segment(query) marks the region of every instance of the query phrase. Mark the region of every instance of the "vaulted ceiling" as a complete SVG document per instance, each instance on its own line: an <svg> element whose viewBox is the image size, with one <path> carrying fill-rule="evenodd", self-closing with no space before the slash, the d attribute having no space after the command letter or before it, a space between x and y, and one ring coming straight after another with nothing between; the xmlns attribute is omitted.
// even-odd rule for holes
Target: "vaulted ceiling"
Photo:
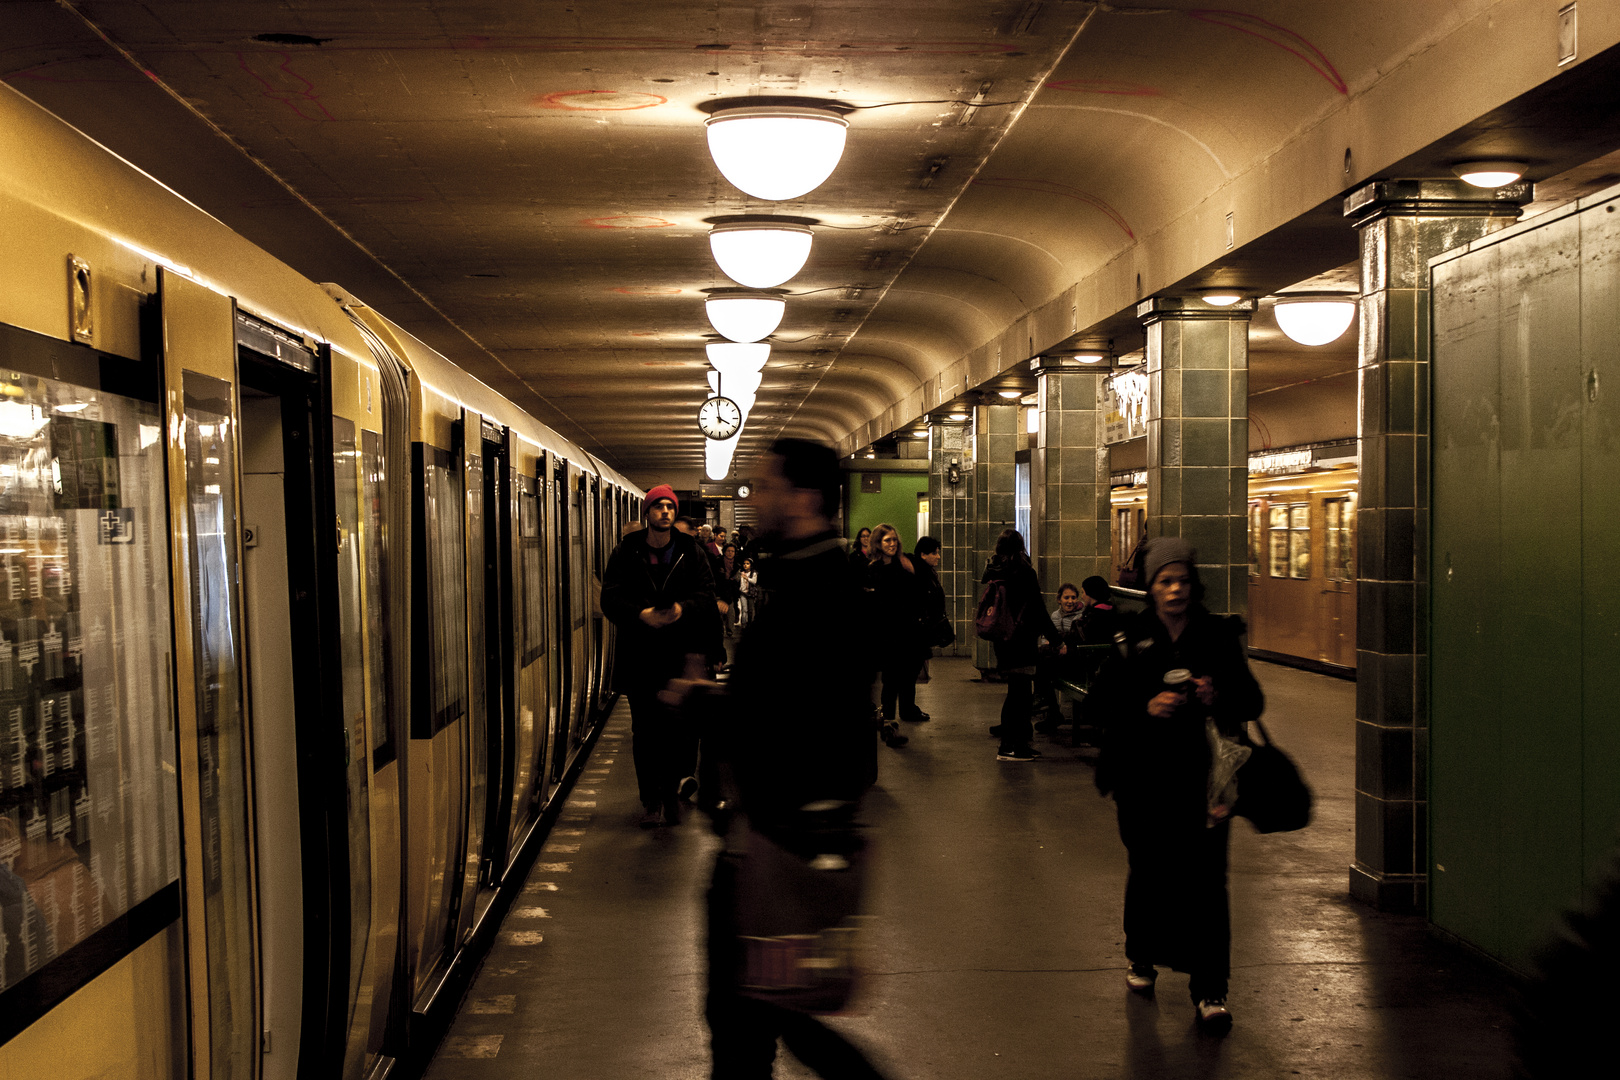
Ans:
<svg viewBox="0 0 1620 1080"><path fill-rule="evenodd" d="M609 462L642 480L701 473L703 440L692 419L705 394L703 289L728 285L707 251L709 218L772 211L816 220L814 253L788 288L787 313L738 454L738 468L778 433L813 435L853 451L1044 352L1098 338L1125 352L1140 342L1130 311L1142 296L1222 284L1260 295L1353 261L1356 241L1337 214L1341 195L1374 176L1443 174L1466 157L1518 157L1538 181L1620 146L1614 55L1620 18L1595 10L1582 26L1577 61L1560 67L1555 6L1529 0L1246 2L1241 10L1064 0L815 0L799 3L650 3L645 0L281 0L78 0L0 4L0 76L314 279L336 281ZM705 108L754 97L817 98L850 109L848 149L833 178L803 198L779 205L746 197L719 176L704 147Z"/></svg>

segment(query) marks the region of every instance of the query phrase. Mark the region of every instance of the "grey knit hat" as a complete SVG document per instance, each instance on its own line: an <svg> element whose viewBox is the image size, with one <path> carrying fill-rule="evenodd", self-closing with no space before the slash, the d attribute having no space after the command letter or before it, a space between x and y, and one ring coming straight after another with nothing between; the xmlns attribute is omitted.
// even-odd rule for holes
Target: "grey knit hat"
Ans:
<svg viewBox="0 0 1620 1080"><path fill-rule="evenodd" d="M1146 551L1144 563L1144 587L1150 588L1158 572L1167 565L1174 563L1185 563L1191 571L1196 569L1197 552L1184 538L1168 536L1155 538L1150 541Z"/></svg>

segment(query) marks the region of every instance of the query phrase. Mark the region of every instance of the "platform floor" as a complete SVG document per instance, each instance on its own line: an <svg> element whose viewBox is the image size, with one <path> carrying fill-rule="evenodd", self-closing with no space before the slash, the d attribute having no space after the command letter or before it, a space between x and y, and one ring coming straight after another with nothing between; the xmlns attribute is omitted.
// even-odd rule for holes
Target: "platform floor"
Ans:
<svg viewBox="0 0 1620 1080"><path fill-rule="evenodd" d="M870 970L859 1015L833 1021L897 1080L1010 1080L1179 1077L1488 1078L1509 1076L1510 988L1501 973L1432 938L1423 919L1374 913L1346 895L1353 840L1353 683L1263 663L1254 666L1268 696L1267 727L1298 760L1318 795L1317 820L1303 832L1263 837L1241 822L1233 829L1232 862L1234 1031L1223 1040L1196 1033L1184 975L1161 974L1156 1001L1124 991L1121 906L1126 865L1110 803L1096 796L1085 753L1036 738L1046 757L1033 763L999 763L985 727L996 720L1004 689L977 681L967 660L936 660L918 699L934 720L906 726L913 742L898 752L884 747L871 815L879 825ZM717 843L698 816L673 829L639 830L627 707L620 704L427 1076L431 1079L549 1077L558 1080L699 1080L708 1076L707 1032L700 1016L702 897ZM777 1078L812 1076L783 1050Z"/></svg>

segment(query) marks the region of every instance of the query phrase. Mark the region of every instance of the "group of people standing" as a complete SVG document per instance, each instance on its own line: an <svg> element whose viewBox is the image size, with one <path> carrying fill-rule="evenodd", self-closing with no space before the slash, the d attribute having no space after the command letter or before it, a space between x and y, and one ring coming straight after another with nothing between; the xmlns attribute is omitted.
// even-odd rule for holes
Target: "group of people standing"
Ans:
<svg viewBox="0 0 1620 1080"><path fill-rule="evenodd" d="M914 696L919 668L950 626L938 573L939 543L925 536L908 555L891 525L864 531L850 551L830 526L840 478L831 449L784 439L771 450L757 495L769 539L743 547L674 530L678 499L669 486L654 487L645 498L647 527L624 537L603 573L602 609L618 628L615 681L629 701L643 824L674 823L681 798L699 797L725 841L709 896L709 1020L716 1078L769 1078L778 1038L822 1076L879 1077L858 1049L814 1017L834 1006L799 1004L794 989L760 975L780 965L761 949L804 939L803 932L760 928L787 910L801 916L827 899L781 905L778 894L821 864L849 867L864 849L859 805L876 772L871 686L881 686L877 709L885 742L902 745L899 723L927 721ZM1127 617L1114 611L1101 578L1059 587L1057 608L1049 613L1019 532L1001 534L982 581L1004 597L1012 624L993 644L1005 686L997 760L1031 761L1037 683L1059 677L1071 648L1113 642L1086 698L1088 716L1102 731L1095 786L1114 800L1129 867L1124 909L1127 988L1134 994L1152 995L1160 966L1188 972L1199 1025L1213 1032L1226 1031L1230 936L1226 873L1231 811L1209 791L1213 740L1238 736L1264 705L1243 653L1240 624L1204 610L1194 551L1177 537L1154 540L1143 559L1148 609ZM725 620L746 597L758 604L735 650L729 688L714 680ZM689 708L694 695L724 703L707 710ZM704 716L701 786L696 716Z"/></svg>
<svg viewBox="0 0 1620 1080"><path fill-rule="evenodd" d="M926 722L931 717L916 705L916 684L934 645L950 644L943 636L951 633L944 592L938 573L941 557L939 540L922 536L909 556L904 552L900 533L892 525L880 524L874 529L861 528L851 546L850 559L870 594L870 643L880 689L878 710L881 739L892 748L904 746L910 739L900 731L899 721Z"/></svg>

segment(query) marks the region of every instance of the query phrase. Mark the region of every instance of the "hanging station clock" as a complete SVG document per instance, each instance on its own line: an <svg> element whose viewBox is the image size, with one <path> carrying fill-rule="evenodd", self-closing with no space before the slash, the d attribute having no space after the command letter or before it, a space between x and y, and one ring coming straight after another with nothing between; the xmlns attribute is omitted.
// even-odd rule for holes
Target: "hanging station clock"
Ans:
<svg viewBox="0 0 1620 1080"><path fill-rule="evenodd" d="M747 482L740 483L736 490L736 497L739 499L746 499L754 492L751 483Z"/></svg>
<svg viewBox="0 0 1620 1080"><path fill-rule="evenodd" d="M713 440L721 440L728 439L739 431L742 424L742 414L740 408L732 399L722 396L718 396L709 399L701 406L698 415L698 426L706 437Z"/></svg>

